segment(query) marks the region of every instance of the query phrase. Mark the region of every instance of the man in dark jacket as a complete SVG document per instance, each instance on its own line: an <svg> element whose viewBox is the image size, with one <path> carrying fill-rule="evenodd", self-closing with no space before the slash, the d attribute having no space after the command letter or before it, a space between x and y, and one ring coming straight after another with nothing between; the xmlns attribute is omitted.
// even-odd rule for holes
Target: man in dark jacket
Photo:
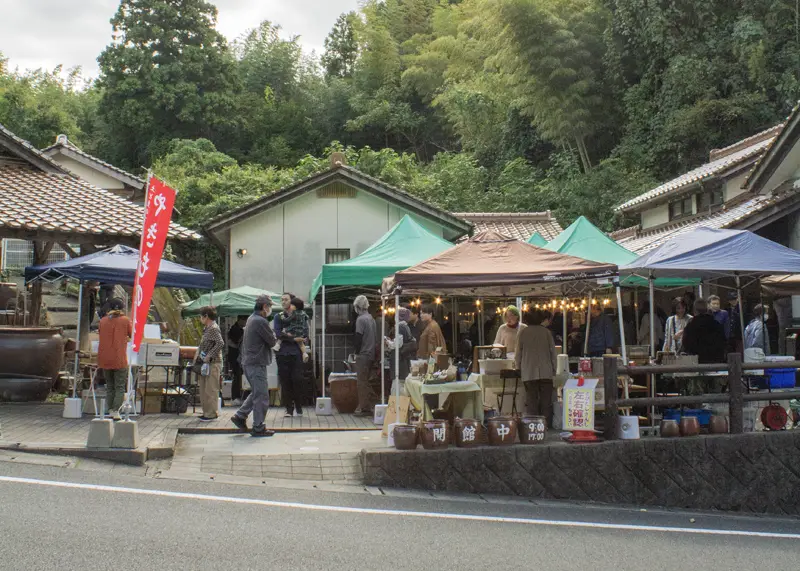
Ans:
<svg viewBox="0 0 800 571"><path fill-rule="evenodd" d="M727 343L724 328L708 310L708 306L705 300L699 299L694 302L693 318L684 328L682 350L687 354L698 356L698 362L702 364L725 363L725 351Z"/></svg>
<svg viewBox="0 0 800 571"><path fill-rule="evenodd" d="M266 429L264 422L269 404L269 392L267 380L267 366L272 362L272 348L276 343L276 339L271 327L267 318L272 312L272 301L266 294L257 298L253 314L247 320L240 349L242 368L253 390L231 420L236 427L243 431L247 431L247 417L252 411L253 421L252 436L271 436L275 433Z"/></svg>

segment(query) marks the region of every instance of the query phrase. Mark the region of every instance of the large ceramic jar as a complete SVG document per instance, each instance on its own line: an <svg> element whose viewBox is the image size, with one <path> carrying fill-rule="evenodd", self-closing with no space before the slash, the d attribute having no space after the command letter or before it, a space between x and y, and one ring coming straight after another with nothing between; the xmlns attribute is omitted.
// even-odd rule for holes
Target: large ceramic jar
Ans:
<svg viewBox="0 0 800 571"><path fill-rule="evenodd" d="M492 417L487 422L487 427L489 438L489 444L493 446L509 446L514 444L517 438L517 419L506 417Z"/></svg>
<svg viewBox="0 0 800 571"><path fill-rule="evenodd" d="M395 424L392 435L396 450L412 450L416 449L418 440L418 432L417 427L409 424Z"/></svg>
<svg viewBox="0 0 800 571"><path fill-rule="evenodd" d="M484 443L486 437L483 425L479 421L472 419L457 419L454 424L455 440L456 446L464 448L478 446Z"/></svg>
<svg viewBox="0 0 800 571"><path fill-rule="evenodd" d="M699 435L700 431L700 426L698 418L693 416L682 416L679 426L681 436L685 437L688 436L695 436Z"/></svg>
<svg viewBox="0 0 800 571"><path fill-rule="evenodd" d="M727 434L729 430L728 421L726 416L715 415L711 416L709 424L709 432L713 434Z"/></svg>
<svg viewBox="0 0 800 571"><path fill-rule="evenodd" d="M0 399L14 401L44 400L57 379L64 362L64 351L65 341L61 335L61 328L0 327Z"/></svg>
<svg viewBox="0 0 800 571"><path fill-rule="evenodd" d="M676 437L680 436L680 429L677 421L673 419L663 419L660 423L660 433L661 437L665 438L669 438Z"/></svg>
<svg viewBox="0 0 800 571"><path fill-rule="evenodd" d="M543 416L523 415L520 420L519 429L520 442L523 444L539 444L544 442L546 433L546 418Z"/></svg>
<svg viewBox="0 0 800 571"><path fill-rule="evenodd" d="M447 448L450 438L450 428L446 420L434 419L420 422L419 435L423 448L427 450L434 449Z"/></svg>
<svg viewBox="0 0 800 571"><path fill-rule="evenodd" d="M340 414L352 414L358 408L358 399L357 378L354 373L330 373L329 378L330 394L333 405Z"/></svg>

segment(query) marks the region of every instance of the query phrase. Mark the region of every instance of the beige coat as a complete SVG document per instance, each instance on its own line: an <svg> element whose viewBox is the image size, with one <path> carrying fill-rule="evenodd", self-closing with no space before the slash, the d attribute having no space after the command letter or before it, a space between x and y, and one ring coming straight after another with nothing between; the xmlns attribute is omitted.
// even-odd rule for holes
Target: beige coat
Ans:
<svg viewBox="0 0 800 571"><path fill-rule="evenodd" d="M418 344L418 348L417 359L427 359L440 347L445 351L445 340L440 327L436 321L431 318L421 335Z"/></svg>
<svg viewBox="0 0 800 571"><path fill-rule="evenodd" d="M512 328L505 324L501 325L497 332L494 343L506 347L507 353L515 353L517 349L518 337L521 331L527 327L524 323L519 323L516 328Z"/></svg>
<svg viewBox="0 0 800 571"><path fill-rule="evenodd" d="M556 354L554 342L551 332L546 327L535 325L526 328L519 333L515 358L516 368L521 370L521 376L523 381L551 379L555 376L556 366Z"/></svg>

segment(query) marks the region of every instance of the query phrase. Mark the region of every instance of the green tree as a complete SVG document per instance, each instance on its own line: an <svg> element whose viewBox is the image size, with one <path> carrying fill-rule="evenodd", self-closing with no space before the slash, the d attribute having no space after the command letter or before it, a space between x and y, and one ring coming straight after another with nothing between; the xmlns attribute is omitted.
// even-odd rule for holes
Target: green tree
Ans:
<svg viewBox="0 0 800 571"><path fill-rule="evenodd" d="M224 38L215 28L217 9L206 0L122 0L116 14L112 19L113 41L98 58L101 72L99 83L103 91L100 110L111 131L113 158L123 166L137 166L149 163L150 159L163 153L171 139L205 137L218 141L225 141L235 129L234 100L238 85L234 61Z"/></svg>
<svg viewBox="0 0 800 571"><path fill-rule="evenodd" d="M359 47L356 30L360 22L355 12L350 12L339 16L331 31L326 38L324 42L325 51L321 59L321 63L327 78L347 78L352 76L359 53Z"/></svg>

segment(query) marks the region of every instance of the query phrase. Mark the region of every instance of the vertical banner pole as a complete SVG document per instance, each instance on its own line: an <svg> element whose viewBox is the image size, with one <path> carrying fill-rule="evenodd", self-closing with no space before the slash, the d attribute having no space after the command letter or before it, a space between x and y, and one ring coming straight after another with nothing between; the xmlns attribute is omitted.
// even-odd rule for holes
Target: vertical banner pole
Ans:
<svg viewBox="0 0 800 571"><path fill-rule="evenodd" d="M381 324L382 328L379 342L381 349L381 403L382 405L386 404L385 395L385 376L386 354L384 342L386 327L386 321L385 317L386 311L386 303L387 299L385 296L381 296ZM398 321L397 308L395 308L395 320ZM398 339L395 335L395 343L399 342Z"/></svg>
<svg viewBox="0 0 800 571"><path fill-rule="evenodd" d="M326 352L326 286L322 285L322 297L321 302L322 308L321 315L322 321L321 354L322 391L322 398L325 398L325 394Z"/></svg>
<svg viewBox="0 0 800 571"><path fill-rule="evenodd" d="M396 407L395 416L396 422L399 422L400 416L400 390L399 367L400 358L399 349L399 345L395 342L395 377L394 382L396 387L395 394ZM399 339L399 321L396 316L395 321L395 340ZM400 296L395 294L395 307L400 308Z"/></svg>
<svg viewBox="0 0 800 571"><path fill-rule="evenodd" d="M72 398L76 398L77 386L79 379L80 362L79 364L81 340L80 338L82 315L83 282L79 280L78 318L77 325L75 358L74 361L74 377Z"/></svg>

